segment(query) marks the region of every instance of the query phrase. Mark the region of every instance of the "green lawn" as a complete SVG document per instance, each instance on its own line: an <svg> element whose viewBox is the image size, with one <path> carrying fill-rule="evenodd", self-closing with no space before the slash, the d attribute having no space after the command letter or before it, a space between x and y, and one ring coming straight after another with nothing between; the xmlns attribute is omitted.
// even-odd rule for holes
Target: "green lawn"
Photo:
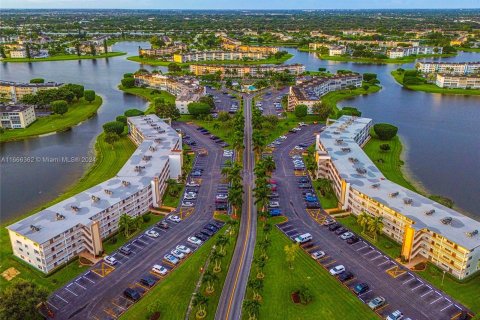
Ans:
<svg viewBox="0 0 480 320"><path fill-rule="evenodd" d="M472 52L476 52L476 53L480 52L480 48L469 48L462 47L458 48L459 51Z"/></svg>
<svg viewBox="0 0 480 320"><path fill-rule="evenodd" d="M272 64L279 64L283 63L294 56L291 54L287 54L280 58L281 59L276 59L272 57L264 59L256 60L246 60L248 61L240 60L220 60L204 61L181 63L175 63L185 68L191 64L226 64L249 65ZM168 66L173 61L165 61L157 59L151 58L141 58L138 56L133 56L126 58L129 60L141 63L146 64L157 66Z"/></svg>
<svg viewBox="0 0 480 320"><path fill-rule="evenodd" d="M177 185L179 185L181 189L179 191L178 196L173 196L169 194L170 186L171 185L167 185L167 189L165 191L164 196L162 200L162 205L176 208L179 204L181 198L183 194L185 187L185 183L178 182ZM182 172L189 172L192 167L195 156L187 153L190 147L186 145L183 145L183 161Z"/></svg>
<svg viewBox="0 0 480 320"><path fill-rule="evenodd" d="M136 87L130 88L124 88L121 84L117 87L122 91L126 93L134 95L139 96L151 102L156 98L163 98L165 101L175 103L175 96L167 92L149 88ZM146 114L154 113L155 111L152 105L149 105L145 112Z"/></svg>
<svg viewBox="0 0 480 320"><path fill-rule="evenodd" d="M218 120L207 121L203 120L194 119L191 115L182 115L179 121L188 122L192 122L199 126L203 127L213 134L219 137L227 143L232 144L233 126L228 126Z"/></svg>
<svg viewBox="0 0 480 320"><path fill-rule="evenodd" d="M326 193L325 196L322 196L319 190L319 186L320 182L317 180L313 180L312 183L316 191L317 196L320 201L322 208L326 209L337 208L338 206L338 200L336 196L333 192L331 193Z"/></svg>
<svg viewBox="0 0 480 320"><path fill-rule="evenodd" d="M323 55L319 54L318 56L320 59L333 61L352 62L364 63L375 64L382 64L393 63L397 64L402 63L407 63L416 61L417 59L426 58L450 57L456 56L456 53L452 54L439 54L425 55L407 56L409 57L391 59L389 58L385 59L371 58L353 57L347 56L335 56Z"/></svg>
<svg viewBox="0 0 480 320"><path fill-rule="evenodd" d="M264 288L261 294L263 298L260 309L259 319L301 319L305 320L312 319L377 319L376 315L351 292L332 276L320 265L300 248L293 265L293 270L289 268L288 264L285 260L284 246L293 243L274 226L270 234L271 244L268 250L268 258L265 269ZM291 300L291 293L299 289L303 285L308 286L313 296L313 301L306 305L296 305ZM243 319L248 319L248 315L243 312ZM251 299L251 293L247 291L247 297ZM251 275L257 272L253 268Z"/></svg>
<svg viewBox="0 0 480 320"><path fill-rule="evenodd" d="M86 55L78 56L74 54L66 55L57 55L44 58L29 59L27 58L9 58L1 59L2 62L12 62L16 63L27 62L36 62L53 61L76 60L93 59L106 58L124 55L127 53L125 52L110 52L106 54L99 54L94 56L92 55Z"/></svg>
<svg viewBox="0 0 480 320"><path fill-rule="evenodd" d="M12 266L21 272L13 281L20 279L25 279L33 281L51 291L61 286L86 269L86 267L79 267L78 263L73 262L48 277L23 262L15 258L12 254L8 233L5 227L10 224L48 207L108 179L112 177L117 173L134 151L136 147L126 136L122 136L119 142L116 143L113 148L103 141L103 133L98 138L95 146L96 154L96 161L88 170L80 180L68 188L67 191L55 199L28 213L22 215L13 221L1 223L0 234L0 273ZM0 289L4 288L10 283L0 276Z"/></svg>
<svg viewBox="0 0 480 320"><path fill-rule="evenodd" d="M67 130L81 122L95 115L102 103L102 99L100 96L96 96L95 100L91 103L89 103L82 98L77 102L72 103L69 107L68 111L63 115L54 114L46 117L40 117L28 127L24 129L13 129L7 130L2 134L0 134L0 142L3 142L17 140L21 140L49 133L54 132Z"/></svg>
<svg viewBox="0 0 480 320"><path fill-rule="evenodd" d="M395 70L391 72L392 77L393 76L397 83L401 84L405 88L416 91L421 91L429 93L436 93L454 95L480 95L480 89L468 89L446 88L441 88L436 85L432 83L426 83L418 85L404 85L403 82L404 72L399 72Z"/></svg>

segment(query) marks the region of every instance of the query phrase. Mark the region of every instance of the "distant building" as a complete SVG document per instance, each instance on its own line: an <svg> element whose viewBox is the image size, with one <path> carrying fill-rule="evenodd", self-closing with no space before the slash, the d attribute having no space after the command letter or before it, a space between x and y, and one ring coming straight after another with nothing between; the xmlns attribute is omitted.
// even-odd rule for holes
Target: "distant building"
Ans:
<svg viewBox="0 0 480 320"><path fill-rule="evenodd" d="M308 113L313 113L312 106L321 100L321 97L330 92L339 90L343 90L352 87L361 87L362 83L362 76L358 74L348 74L344 75L338 75L330 77L309 77L306 81L299 80L295 86L291 86L289 90L287 111L294 111L296 106L300 104L305 104L308 108Z"/></svg>
<svg viewBox="0 0 480 320"><path fill-rule="evenodd" d="M33 106L29 105L6 105L0 104L0 127L8 129L22 129L27 127L36 120L35 112Z"/></svg>
<svg viewBox="0 0 480 320"><path fill-rule="evenodd" d="M387 53L388 58L393 59L397 58L401 58L413 55L425 55L438 54L442 54L443 50L443 48L442 47L420 46L418 47L399 47L388 50Z"/></svg>
<svg viewBox="0 0 480 320"><path fill-rule="evenodd" d="M246 58L253 60L258 60L266 58L266 54L258 52L245 52L223 51L200 51L196 52L184 53L178 54L174 54L173 61L178 63L193 62L205 61L224 60L242 60Z"/></svg>
<svg viewBox="0 0 480 320"><path fill-rule="evenodd" d="M461 74L471 74L480 72L480 62L457 62L459 63L451 62L437 62L431 61L433 62L418 62L416 65L417 70L424 74L433 73Z"/></svg>
<svg viewBox="0 0 480 320"><path fill-rule="evenodd" d="M473 89L480 89L480 74L462 75L456 75L436 73L436 78L436 82L435 82L438 87L445 88Z"/></svg>
<svg viewBox="0 0 480 320"><path fill-rule="evenodd" d="M95 54L104 54L109 52L113 52L112 47L107 45L106 48L102 40L102 44L96 44L95 42L91 41L85 41L80 44L79 50L80 48L80 53L85 55L89 55L93 54L92 49L94 50ZM77 48L71 48L70 51L75 53L76 49Z"/></svg>
<svg viewBox="0 0 480 320"><path fill-rule="evenodd" d="M222 44L222 48L226 50L233 51L244 52L257 53L261 53L267 55L274 54L279 51L279 47L263 46L259 46L243 45L242 46L241 41L228 37L221 36Z"/></svg>
<svg viewBox="0 0 480 320"><path fill-rule="evenodd" d="M8 53L10 53L10 58L27 58L27 51L24 49L21 49L17 50L12 50Z"/></svg>
<svg viewBox="0 0 480 320"><path fill-rule="evenodd" d="M45 82L47 83L20 83L8 81L4 81L0 80L0 98L10 100L16 102L22 99L24 95L30 94L34 94L41 90L56 89L63 85L63 83Z"/></svg>
<svg viewBox="0 0 480 320"><path fill-rule="evenodd" d="M183 43L179 43L172 46L155 49L154 48L146 49L139 48L139 55L145 57L151 57L153 58L169 56L173 55L175 53L179 53L187 50L187 45Z"/></svg>
<svg viewBox="0 0 480 320"><path fill-rule="evenodd" d="M339 44L343 44L348 45L348 44L361 45L368 45L377 46L381 48L391 48L400 46L401 44L405 44L410 46L413 47L417 47L420 45L420 41L404 40L406 41L396 40L347 40L341 39L337 41Z"/></svg>
<svg viewBox="0 0 480 320"><path fill-rule="evenodd" d="M338 46L333 46L329 47L329 56L335 56L344 55L346 52L346 46L340 45L336 45Z"/></svg>
<svg viewBox="0 0 480 320"><path fill-rule="evenodd" d="M264 77L266 73L273 72L288 72L294 75L298 75L305 72L305 66L301 64L271 65L222 65L200 64L191 64L189 67L190 71L197 76L219 73L223 77L227 77L242 78L248 75L252 77L259 78Z"/></svg>

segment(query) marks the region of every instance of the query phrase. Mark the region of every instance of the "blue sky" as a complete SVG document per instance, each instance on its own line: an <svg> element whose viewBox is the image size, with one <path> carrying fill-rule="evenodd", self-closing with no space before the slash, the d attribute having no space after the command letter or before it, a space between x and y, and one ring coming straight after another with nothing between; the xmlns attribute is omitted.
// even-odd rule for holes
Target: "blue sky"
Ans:
<svg viewBox="0 0 480 320"><path fill-rule="evenodd" d="M328 0L303 0L299 1L291 0L244 0L240 1L224 0L178 0L174 1L156 0L19 0L0 0L1 3L0 8L120 8L143 9L361 9L390 8L404 8L408 9L421 8L479 8L480 4L479 0L458 0L454 1L450 0L342 0L338 1Z"/></svg>

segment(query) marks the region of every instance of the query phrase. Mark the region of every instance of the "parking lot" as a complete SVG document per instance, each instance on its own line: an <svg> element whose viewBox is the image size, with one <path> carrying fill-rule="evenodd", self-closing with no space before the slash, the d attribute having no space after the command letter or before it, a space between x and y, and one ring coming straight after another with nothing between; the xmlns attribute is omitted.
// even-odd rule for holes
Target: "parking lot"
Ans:
<svg viewBox="0 0 480 320"><path fill-rule="evenodd" d="M132 239L122 247L128 247L129 254L125 254L118 250L108 255L116 261L113 266L101 260L86 272L74 279L50 296L47 303L53 313L55 319L115 319L133 304L135 299L129 299L124 294L124 290L131 288L141 296L150 290L152 285L161 282L163 276L152 271L152 265L159 264L166 269L166 277L200 247L186 240L190 237L196 235L206 240L215 233L206 229L207 223L213 224L216 231L224 224L211 218L215 209L216 186L221 180L221 166L224 160L223 150L211 140L197 132L193 127L186 124L178 124L177 127L197 140L197 156L195 165L204 167L194 206L189 209L189 213L182 216L182 220L178 223L165 218L168 230L158 224L149 229L150 235L142 233ZM172 252L179 245L186 246L179 248L191 251L184 258L177 258L177 262L166 255L179 255L178 251ZM179 216L185 210L181 207L171 214ZM144 281L150 282L149 286Z"/></svg>
<svg viewBox="0 0 480 320"><path fill-rule="evenodd" d="M284 95L288 94L288 86L279 90L272 89L265 92L260 97L256 99L256 104L261 103L261 107L264 115L277 115L283 112L283 108L281 106L281 99Z"/></svg>
<svg viewBox="0 0 480 320"><path fill-rule="evenodd" d="M327 270L339 265L344 265L346 273L351 272L354 277L344 282L339 281L339 285L344 285L351 290L361 283L368 283L368 290L357 295L359 299L366 303L378 296L386 298L386 303L377 309L376 313L384 319L395 310L399 310L405 315L405 319L453 319L459 316L466 308L392 259L378 250L369 242L359 237L359 241L351 244L339 237L348 230L341 231L340 235L322 225L329 216L320 209L307 209L305 189L299 187L299 180L303 173L294 170L295 166L292 156L292 150L301 143L314 143L314 133L320 130L320 126L309 126L296 133L288 135L284 142L276 147L273 153L277 166L273 178L278 182L277 189L281 209L288 218L288 222L277 226L284 234L292 239L302 234L308 233L312 234L312 240L301 245L302 249L311 254L320 250L326 254L316 261Z"/></svg>
<svg viewBox="0 0 480 320"><path fill-rule="evenodd" d="M234 96L232 94L229 90L219 90L212 88L207 88L205 93L212 95L214 99L215 105L215 112L221 112L219 111L230 112L232 105L234 105L239 106L239 102L237 98Z"/></svg>

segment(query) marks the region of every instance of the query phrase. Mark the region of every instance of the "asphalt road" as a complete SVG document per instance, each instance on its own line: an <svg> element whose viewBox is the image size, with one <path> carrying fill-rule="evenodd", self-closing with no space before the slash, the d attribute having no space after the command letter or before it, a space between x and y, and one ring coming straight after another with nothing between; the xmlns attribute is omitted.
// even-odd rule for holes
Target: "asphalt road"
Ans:
<svg viewBox="0 0 480 320"><path fill-rule="evenodd" d="M256 233L256 210L253 201L254 176L253 172L254 162L254 154L252 144L251 105L251 96L244 95L245 132L244 141L245 146L244 157L244 171L243 176L244 194L241 220L239 233L236 246L220 298L216 313L215 318L219 320L240 319L242 311L242 307L254 252Z"/></svg>
<svg viewBox="0 0 480 320"><path fill-rule="evenodd" d="M119 261L115 270L103 277L89 270L52 294L49 298L48 302L55 314L55 319L114 319L132 304L121 295L127 287L132 286L142 292L146 290L136 282L144 275L148 274L153 265L157 263L171 268L162 261L164 255L179 244L185 244L195 250L195 246L189 245L186 241L187 237L202 229L205 224L212 221L217 183L221 180L221 164L223 160L223 152L221 148L207 137L201 134L192 126L179 122L175 127L180 128L197 141L197 148L203 147L208 151L208 155L197 158L204 164L204 172L195 207L192 213L185 219L177 224L170 222L171 228L166 230L155 228L161 234L159 238L154 239L142 234L129 242L133 252L130 256L123 256L120 252L113 253Z"/></svg>
<svg viewBox="0 0 480 320"><path fill-rule="evenodd" d="M405 318L409 317L416 320L443 319L450 319L466 308L409 270L395 278L385 272L399 265L390 258L377 250L375 246L364 240L352 245L348 244L333 232L329 231L327 227L319 225L306 210L302 193L297 184L298 178L294 173L293 166L289 153L295 145L303 142L310 144L314 142L314 132L318 132L321 126L310 125L306 127L302 127L302 131L294 134L288 134L286 141L274 151L274 158L278 167L273 177L277 181L281 207L288 218L288 222L279 228L288 236L293 237L299 234L308 233L312 234L313 240L304 247L309 254L320 249L326 252L326 257L318 262L327 269L340 264L344 265L346 269L354 274L355 278L347 284L350 289L358 283L365 282L369 284L370 290L358 298L366 302L377 296L384 296L389 304L378 312L383 319L390 313L398 309L405 314Z"/></svg>

